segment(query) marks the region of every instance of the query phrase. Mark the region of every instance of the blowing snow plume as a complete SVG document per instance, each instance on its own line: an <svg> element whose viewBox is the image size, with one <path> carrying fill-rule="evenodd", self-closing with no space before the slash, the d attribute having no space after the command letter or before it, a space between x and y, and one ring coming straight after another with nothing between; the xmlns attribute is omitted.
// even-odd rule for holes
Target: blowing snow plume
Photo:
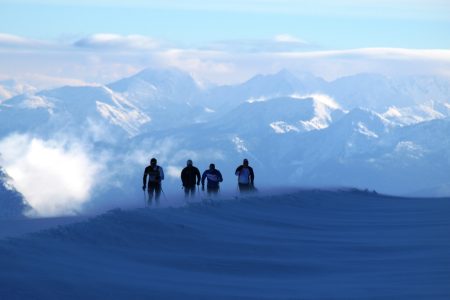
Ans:
<svg viewBox="0 0 450 300"><path fill-rule="evenodd" d="M89 199L101 166L90 158L85 148L79 143L60 142L53 140L43 140L26 135L14 134L0 141L0 164L10 176L8 183L23 195L26 201L32 208L31 216L52 216L73 214L80 210L83 204Z"/></svg>

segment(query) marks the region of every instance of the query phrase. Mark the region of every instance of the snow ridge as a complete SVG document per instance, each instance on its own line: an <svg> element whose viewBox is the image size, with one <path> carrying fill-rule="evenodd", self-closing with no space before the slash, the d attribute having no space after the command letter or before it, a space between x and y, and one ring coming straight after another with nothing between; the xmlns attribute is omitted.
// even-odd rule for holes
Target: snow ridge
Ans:
<svg viewBox="0 0 450 300"><path fill-rule="evenodd" d="M114 210L85 222L63 226L19 238L0 241L0 297L9 299L16 298L48 299L52 298L95 299L155 298L166 299L281 299L303 298L366 299L368 289L372 298L385 299L409 299L413 296L424 299L443 299L450 292L447 280L450 270L443 262L448 261L450 242L448 238L450 205L448 199L418 199L394 198L363 191L310 191L306 190L286 195L256 196L234 200L223 200L194 203L178 208Z"/></svg>

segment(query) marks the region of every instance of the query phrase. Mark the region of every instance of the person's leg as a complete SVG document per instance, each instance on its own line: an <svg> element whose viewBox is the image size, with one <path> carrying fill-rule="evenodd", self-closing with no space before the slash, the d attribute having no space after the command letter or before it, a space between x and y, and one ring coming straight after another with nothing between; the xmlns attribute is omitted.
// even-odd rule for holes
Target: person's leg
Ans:
<svg viewBox="0 0 450 300"><path fill-rule="evenodd" d="M220 187L208 187L208 195L211 196L216 196L218 194L219 188Z"/></svg>
<svg viewBox="0 0 450 300"><path fill-rule="evenodd" d="M159 200L162 189L161 188L161 184L156 184L155 187L155 202L158 207L159 205Z"/></svg>
<svg viewBox="0 0 450 300"><path fill-rule="evenodd" d="M190 188L190 197L193 198L195 197L196 188L197 187L193 186L191 187Z"/></svg>
<svg viewBox="0 0 450 300"><path fill-rule="evenodd" d="M153 195L155 191L155 185L150 183L148 185L148 205L150 206L152 205Z"/></svg>

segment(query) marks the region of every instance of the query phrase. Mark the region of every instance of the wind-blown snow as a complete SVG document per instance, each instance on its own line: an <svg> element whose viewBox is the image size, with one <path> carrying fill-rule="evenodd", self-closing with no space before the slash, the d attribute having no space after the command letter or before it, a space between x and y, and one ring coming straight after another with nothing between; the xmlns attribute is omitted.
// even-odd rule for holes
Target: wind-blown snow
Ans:
<svg viewBox="0 0 450 300"><path fill-rule="evenodd" d="M31 95L22 102L22 106L25 108L35 109L39 108L43 108L47 109L51 114L54 107L54 104L46 99L46 98L41 96Z"/></svg>
<svg viewBox="0 0 450 300"><path fill-rule="evenodd" d="M358 132L368 137L374 138L378 138L378 135L372 131L369 130L362 122L358 122L357 127Z"/></svg>
<svg viewBox="0 0 450 300"><path fill-rule="evenodd" d="M246 146L245 145L245 141L237 136L233 137L232 141L234 144L236 148L236 151L240 153L244 152L248 152L248 150Z"/></svg>
<svg viewBox="0 0 450 300"><path fill-rule="evenodd" d="M98 175L101 169L101 158L97 156L96 161L89 156L87 150L79 143L63 143L53 140L44 140L23 135L12 135L0 141L0 163L10 177L8 183L14 186L23 196L32 209L29 214L43 216L54 216L74 213L81 209L82 205L90 199L92 190L98 180Z"/></svg>
<svg viewBox="0 0 450 300"><path fill-rule="evenodd" d="M262 196L192 204L176 208L122 210L118 209L79 224L67 225L22 237L0 241L0 298L5 299L266 299L406 299L447 299L450 294L450 255L448 251L450 244L450 199L418 199L396 198L355 191L351 192L304 191L282 196Z"/></svg>
<svg viewBox="0 0 450 300"><path fill-rule="evenodd" d="M332 121L331 113L335 110L341 109L338 103L332 98L326 95L322 94L313 94L305 96L294 95L291 97L301 99L306 99L310 98L314 99L314 108L315 116L311 120L305 121L300 121L301 124L306 131L323 129L328 127Z"/></svg>
<svg viewBox="0 0 450 300"><path fill-rule="evenodd" d="M410 107L398 108L394 106L390 107L382 116L395 123L403 126L408 125L424 122L436 119L442 119L450 116L450 110L446 112L444 111L438 111L434 106L434 102L428 103ZM449 108L447 103L442 103L442 106L448 110Z"/></svg>
<svg viewBox="0 0 450 300"><path fill-rule="evenodd" d="M426 151L422 146L418 145L411 141L402 141L397 144L395 148L395 152L399 152L403 155L410 157L414 159L419 159L423 156Z"/></svg>
<svg viewBox="0 0 450 300"><path fill-rule="evenodd" d="M270 126L277 134L281 134L293 131L295 132L299 132L300 131L298 128L283 121L278 121L270 124Z"/></svg>

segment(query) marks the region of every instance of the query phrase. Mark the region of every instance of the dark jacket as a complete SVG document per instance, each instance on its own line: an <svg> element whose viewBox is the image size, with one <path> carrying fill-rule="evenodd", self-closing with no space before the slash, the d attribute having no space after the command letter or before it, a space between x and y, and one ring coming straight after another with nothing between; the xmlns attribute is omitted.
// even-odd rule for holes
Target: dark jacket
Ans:
<svg viewBox="0 0 450 300"><path fill-rule="evenodd" d="M222 182L223 180L221 173L216 169L209 169L205 171L204 172L202 176L202 180L201 182L203 187L205 179L207 179L207 187L212 188L218 188L219 186L219 182Z"/></svg>
<svg viewBox="0 0 450 300"><path fill-rule="evenodd" d="M198 168L193 166L187 166L182 170L181 174L181 178L183 186L184 187L194 187L196 184L199 185L201 180L200 173Z"/></svg>
<svg viewBox="0 0 450 300"><path fill-rule="evenodd" d="M143 186L145 187L147 184L147 176L148 178L148 184L160 184L162 179L164 179L164 174L163 169L159 166L154 166L148 165L145 169L143 177Z"/></svg>
<svg viewBox="0 0 450 300"><path fill-rule="evenodd" d="M243 184L249 184L253 185L254 183L254 175L253 168L249 166L240 165L236 170L235 173L236 176L238 176L238 183Z"/></svg>

